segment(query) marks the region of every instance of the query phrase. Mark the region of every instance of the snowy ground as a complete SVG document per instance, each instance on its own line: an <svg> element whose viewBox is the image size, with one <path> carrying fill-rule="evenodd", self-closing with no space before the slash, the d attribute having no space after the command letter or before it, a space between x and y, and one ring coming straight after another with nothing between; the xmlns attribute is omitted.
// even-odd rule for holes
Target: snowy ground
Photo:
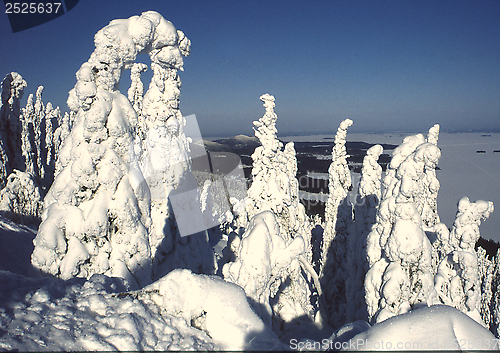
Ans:
<svg viewBox="0 0 500 353"><path fill-rule="evenodd" d="M125 287L121 280L96 275L89 280L77 279L65 281L37 276L31 266L30 257L33 247L31 242L35 234L29 229L0 218L0 351L83 351L122 350L128 351L151 350L213 350L217 346L207 334L188 325L184 319L169 315L150 301L137 299L131 296L119 297L114 293L124 291Z"/></svg>

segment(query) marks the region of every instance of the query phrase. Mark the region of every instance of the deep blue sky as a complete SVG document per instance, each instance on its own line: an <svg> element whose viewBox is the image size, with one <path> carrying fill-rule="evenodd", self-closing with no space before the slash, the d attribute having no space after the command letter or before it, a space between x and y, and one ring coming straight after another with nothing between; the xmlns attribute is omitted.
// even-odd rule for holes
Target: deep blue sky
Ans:
<svg viewBox="0 0 500 353"><path fill-rule="evenodd" d="M308 1L254 0L250 1L162 0L156 1L80 0L79 4L68 13L48 23L13 35L4 12L0 16L0 76L12 71L18 71L29 83L25 94L34 93L38 85L45 85L44 99L67 110L66 101L67 93L75 83L75 72L94 50L93 35L113 19L129 17L147 10L157 10L192 40L192 55L185 59L185 70L181 75L182 80L181 109L184 115L196 114L203 135L252 134L252 121L257 119L265 112L258 96L267 92L276 96L279 134L295 133L334 132L343 118L354 119L353 131L425 131L435 123L440 123L443 130L500 130L500 0L389 1L322 0ZM121 90L126 92L129 80L123 79Z"/></svg>

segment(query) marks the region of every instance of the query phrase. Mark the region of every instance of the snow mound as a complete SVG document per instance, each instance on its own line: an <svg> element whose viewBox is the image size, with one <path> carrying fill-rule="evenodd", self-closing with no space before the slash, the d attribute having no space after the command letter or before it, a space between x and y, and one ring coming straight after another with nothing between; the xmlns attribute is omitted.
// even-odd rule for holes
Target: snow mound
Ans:
<svg viewBox="0 0 500 353"><path fill-rule="evenodd" d="M498 343L494 336L486 329L465 314L449 306L435 305L422 308L390 318L353 337L349 342L345 342L343 346L346 350L362 351L409 350L498 350Z"/></svg>
<svg viewBox="0 0 500 353"><path fill-rule="evenodd" d="M181 317L194 326L207 332L220 347L225 350L280 350L284 348L276 336L251 309L246 296L242 288L232 283L227 282L217 276L197 275L186 269L178 269L172 271L160 280L144 288L144 292L160 307L165 308L168 313Z"/></svg>

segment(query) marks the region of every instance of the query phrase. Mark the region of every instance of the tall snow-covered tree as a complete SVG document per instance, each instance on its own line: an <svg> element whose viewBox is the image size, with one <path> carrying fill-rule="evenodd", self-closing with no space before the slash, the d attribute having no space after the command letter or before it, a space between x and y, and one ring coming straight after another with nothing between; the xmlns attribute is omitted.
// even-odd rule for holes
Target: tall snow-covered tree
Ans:
<svg viewBox="0 0 500 353"><path fill-rule="evenodd" d="M483 325L489 324L482 319L483 314L489 322L482 300L482 284L489 271L489 264L483 264L478 260L485 258L482 253L479 259L474 246L480 237L479 226L482 220L488 218L494 208L493 203L481 200L471 203L467 197L463 197L459 202L456 218L450 233L450 242L453 250L440 262L435 279L435 286L441 302L459 309ZM489 295L485 285L485 299Z"/></svg>
<svg viewBox="0 0 500 353"><path fill-rule="evenodd" d="M378 160L383 151L382 145L374 145L368 149L363 161L360 180L354 206L354 223L353 230L348 239L348 259L350 259L346 267L350 269L350 273L346 281L345 289L346 293L347 308L346 313L346 321L351 322L357 320L368 320L364 295L364 279L369 267L366 256L367 237L376 221L376 216L381 197L381 187L382 167L378 164Z"/></svg>
<svg viewBox="0 0 500 353"><path fill-rule="evenodd" d="M32 257L33 265L43 271L65 279L75 276L88 277L95 273L102 273L127 279L133 287L151 282L151 254L147 229L150 223L150 194L132 147L136 134L137 116L128 99L118 91L118 84L123 70L131 67L139 52L155 52L158 60L167 59L162 49L178 42L178 32L171 29L172 25L156 12L147 12L139 16L113 21L95 34L95 49L89 60L82 65L76 74L77 82L69 94L68 105L76 114L72 129L59 153L61 168L44 201L43 221L34 242L35 247Z"/></svg>
<svg viewBox="0 0 500 353"><path fill-rule="evenodd" d="M428 228L422 218L420 205L424 202L429 192L425 187L426 169L435 168L441 153L435 144L427 142L422 134L405 137L401 145L395 149L383 182L385 189L376 216L376 221L367 239L367 259L370 267L365 279L365 297L370 321L379 322L422 305L430 305L437 302L432 265L432 246L424 230Z"/></svg>
<svg viewBox="0 0 500 353"><path fill-rule="evenodd" d="M38 86L35 97L30 93L25 108L22 109L22 114L20 118L22 123L22 153L24 157L25 166L23 170L32 175L37 185L39 185L42 197L46 194L54 178L56 166L56 150L58 141L55 140L55 132L58 128L62 118L59 107L54 108L50 102L45 105L42 100L43 86Z"/></svg>
<svg viewBox="0 0 500 353"><path fill-rule="evenodd" d="M264 116L254 123L255 136L259 139L262 145L256 148L253 155L252 183L248 191L248 197L244 200L245 211L239 214L239 218L246 218L246 227L253 217L265 211L271 211L275 216L278 229L271 232L278 234L285 247L291 245L295 240L300 238L303 243L303 249L300 253L308 267L314 272L310 264L312 259L311 252L311 229L306 215L304 206L300 203L298 195L297 164L293 143L288 143L283 149L283 144L278 140L276 125L277 116L274 111L275 103L275 97L269 94L265 94L260 97L266 110ZM273 278L272 288L270 289L272 313L275 327L279 328L304 314L313 318L316 312L311 302L311 293L309 286L313 280L308 274L304 276L298 262L292 262L290 266L282 268ZM246 280L241 277L232 275L226 278L243 284ZM236 262L243 261L240 250ZM259 264L247 263L246 266L262 266ZM240 241L244 244L246 236Z"/></svg>
<svg viewBox="0 0 500 353"><path fill-rule="evenodd" d="M21 141L22 125L20 120L21 110L20 102L27 84L20 74L11 71L3 80L2 85L0 117L0 135L1 139L0 160L2 165L0 170L0 174L2 186L6 181L7 176L16 169L24 172L24 160L19 146Z"/></svg>
<svg viewBox="0 0 500 353"><path fill-rule="evenodd" d="M1 137L0 150L0 156L3 160L0 174L7 175L7 178L2 177L2 183L6 183L5 187L1 192L0 210L3 214L20 222L38 223L41 210L41 199L45 194L53 180L55 155L53 135L55 128L57 128L60 111L58 107L54 108L50 102L45 105L42 101L43 86L38 87L35 102L32 94L30 94L25 107L21 109L20 102L26 83L19 74L14 72L6 76L2 84L2 98L0 132Z"/></svg>
<svg viewBox="0 0 500 353"><path fill-rule="evenodd" d="M348 126L352 125L352 120L346 119L340 124L335 137L335 144L332 151L332 162L329 168L329 195L325 209L325 226L323 236L321 260L321 279L324 290L324 294L327 305L328 320L334 327L338 327L345 323L347 314L346 281L349 275L348 263L352 263L348 249L348 240L352 225L353 211L349 196L349 191L352 185L351 176L347 161L347 154L345 145Z"/></svg>
<svg viewBox="0 0 500 353"><path fill-rule="evenodd" d="M140 166L151 192L151 212L152 224L150 230L150 242L153 259L153 276L158 279L175 268L187 268L196 273L212 274L215 270L214 255L201 218L199 197L196 180L191 172L190 141L184 131L186 120L179 109L181 81L177 71L183 70L183 56L189 56L191 43L182 31L178 30L170 23L154 12L148 12L142 15L153 23L157 22L168 40L164 46L152 49L149 53L153 75L147 91L142 100L142 111L139 115L138 133L142 146L142 153L139 159ZM135 77L136 91L140 89L139 78ZM140 106L141 97L137 96L133 103ZM141 71L144 67L136 65L136 70Z"/></svg>

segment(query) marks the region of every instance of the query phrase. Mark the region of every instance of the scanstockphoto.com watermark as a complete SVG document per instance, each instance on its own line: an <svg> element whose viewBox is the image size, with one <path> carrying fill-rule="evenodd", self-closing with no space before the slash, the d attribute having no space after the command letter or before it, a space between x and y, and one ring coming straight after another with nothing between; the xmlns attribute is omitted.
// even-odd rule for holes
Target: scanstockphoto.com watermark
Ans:
<svg viewBox="0 0 500 353"><path fill-rule="evenodd" d="M174 170L187 171L181 161L169 165L160 159L165 155L160 153L151 159L157 167L158 172L143 175L144 181L148 184L152 200L162 200L168 196L180 235L184 237L203 232L220 224L222 216L231 211L231 199L241 199L241 195L247 195L246 181L240 157L234 153L226 152L208 152L205 148L197 120L194 114L185 117L184 135L190 140L189 146L190 150L189 154L190 172L183 175L186 177L180 178L179 185L173 190L164 187L163 183L158 183L157 180L162 180L163 175L169 171ZM206 180L201 188L193 174L201 176ZM192 173L192 178L188 176Z"/></svg>
<svg viewBox="0 0 500 353"><path fill-rule="evenodd" d="M460 339L456 338L442 339L430 339L426 341L413 341L410 339L406 341L398 340L385 340L355 339L348 341L342 342L326 339L319 341L310 340L300 341L296 339L291 339L289 343L291 350L302 351L315 351L338 350L355 351L359 350L364 351L368 350L385 351L406 351L413 350L417 351L426 350L495 350L499 349L499 339L494 338L490 339Z"/></svg>

